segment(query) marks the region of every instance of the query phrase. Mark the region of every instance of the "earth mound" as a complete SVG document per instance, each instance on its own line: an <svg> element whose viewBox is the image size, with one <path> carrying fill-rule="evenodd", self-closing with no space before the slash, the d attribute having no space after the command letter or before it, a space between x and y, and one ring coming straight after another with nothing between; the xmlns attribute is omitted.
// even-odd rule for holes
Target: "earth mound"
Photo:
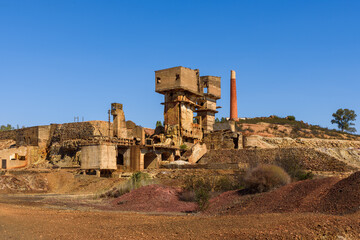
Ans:
<svg viewBox="0 0 360 240"><path fill-rule="evenodd" d="M212 214L228 214L232 215L245 214L270 213L293 212L319 212L323 208L319 207L322 199L339 180L338 178L333 177L331 178L327 178L301 181L292 183L267 193L255 194L250 195L243 192L245 190L239 191L226 192L211 200L209 209L205 212Z"/></svg>
<svg viewBox="0 0 360 240"><path fill-rule="evenodd" d="M169 187L155 184L142 187L125 194L114 200L112 203L117 209L125 211L155 212L192 212L196 211L197 207L196 203L192 202L185 202L180 200L179 197L181 190L180 188Z"/></svg>
<svg viewBox="0 0 360 240"><path fill-rule="evenodd" d="M208 214L234 215L249 214L270 213L293 212L318 212L334 214L343 214L354 213L360 209L360 172L356 172L347 178L341 180L335 177L310 180L295 182L274 190L270 192L258 194L248 194L245 190L225 192L217 197L210 200L210 204L205 213Z"/></svg>
<svg viewBox="0 0 360 240"><path fill-rule="evenodd" d="M322 198L320 205L322 211L335 214L342 214L351 213L355 212L360 209L360 172L355 172L347 178L341 180L332 186L328 193Z"/></svg>

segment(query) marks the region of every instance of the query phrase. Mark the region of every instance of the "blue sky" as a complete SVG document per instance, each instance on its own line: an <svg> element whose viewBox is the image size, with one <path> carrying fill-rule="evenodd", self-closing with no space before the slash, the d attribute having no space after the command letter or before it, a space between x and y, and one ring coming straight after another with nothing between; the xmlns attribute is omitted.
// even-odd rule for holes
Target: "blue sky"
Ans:
<svg viewBox="0 0 360 240"><path fill-rule="evenodd" d="M107 120L107 111L111 102L124 103L125 118L145 127L154 127L157 120L163 120L163 96L154 92L154 70L177 66L182 66L200 69L200 75L222 76L222 99L217 102L221 107L218 118L229 116L229 80L231 68L237 72L238 113L240 117L256 117L274 115L284 116L293 115L299 120L327 127L337 127L330 123L332 113L339 108L350 108L359 114L356 128L360 125L359 89L360 81L360 1L304 0L224 1L138 1L46 0L42 1L0 0L0 59L1 107L0 124L6 124L30 126L73 121L75 115L86 120Z"/></svg>

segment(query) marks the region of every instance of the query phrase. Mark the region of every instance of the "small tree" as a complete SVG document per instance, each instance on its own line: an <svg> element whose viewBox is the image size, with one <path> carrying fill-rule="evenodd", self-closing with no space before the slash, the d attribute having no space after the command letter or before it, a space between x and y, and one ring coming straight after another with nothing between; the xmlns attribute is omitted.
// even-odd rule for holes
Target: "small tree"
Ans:
<svg viewBox="0 0 360 240"><path fill-rule="evenodd" d="M158 127L161 126L159 127L163 126L161 121L157 121L156 123L156 127Z"/></svg>
<svg viewBox="0 0 360 240"><path fill-rule="evenodd" d="M295 116L290 115L286 117L288 118L287 119L291 121L295 121L296 117L295 119Z"/></svg>
<svg viewBox="0 0 360 240"><path fill-rule="evenodd" d="M356 125L353 123L352 122L356 120L357 115L356 115L354 110L344 109L339 109L336 111L337 112L332 114L333 118L335 118L331 120L332 125L333 124L337 124L339 129L343 132L345 131L350 132L356 132L356 129L353 127L349 127Z"/></svg>
<svg viewBox="0 0 360 240"><path fill-rule="evenodd" d="M5 127L5 125L1 125L0 127L0 131L3 131L12 130L15 128L13 127L9 124L8 123Z"/></svg>

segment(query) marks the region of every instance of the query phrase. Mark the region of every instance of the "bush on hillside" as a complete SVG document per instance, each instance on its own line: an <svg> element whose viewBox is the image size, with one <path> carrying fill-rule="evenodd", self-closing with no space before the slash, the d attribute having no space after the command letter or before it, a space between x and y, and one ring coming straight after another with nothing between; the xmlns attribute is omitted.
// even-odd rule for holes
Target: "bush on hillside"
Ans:
<svg viewBox="0 0 360 240"><path fill-rule="evenodd" d="M291 121L295 121L296 117L295 119L295 116L290 115L286 117L288 118L287 119Z"/></svg>
<svg viewBox="0 0 360 240"><path fill-rule="evenodd" d="M253 192L265 192L277 187L279 187L290 183L291 178L281 167L274 165L262 164L250 170L246 174L244 180L247 189Z"/></svg>
<svg viewBox="0 0 360 240"><path fill-rule="evenodd" d="M300 160L293 157L287 157L283 158L277 157L275 161L276 165L277 165L284 169L290 176L293 180L298 181L302 180L311 179L313 178L313 174L310 172L305 171L302 162L300 162Z"/></svg>
<svg viewBox="0 0 360 240"><path fill-rule="evenodd" d="M242 187L237 180L233 177L227 175L219 176L203 176L191 175L186 177L184 181L183 190L179 198L184 201L197 202L199 210L204 210L208 207L208 202L211 196L211 193L217 192L221 192L243 188Z"/></svg>

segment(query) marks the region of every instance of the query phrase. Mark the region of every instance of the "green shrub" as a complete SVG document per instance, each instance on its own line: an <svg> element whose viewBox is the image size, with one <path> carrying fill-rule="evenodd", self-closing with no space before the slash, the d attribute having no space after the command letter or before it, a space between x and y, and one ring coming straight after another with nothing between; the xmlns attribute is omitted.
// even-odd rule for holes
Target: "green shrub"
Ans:
<svg viewBox="0 0 360 240"><path fill-rule="evenodd" d="M181 146L180 144L180 149L185 150L188 148L187 145L183 144Z"/></svg>
<svg viewBox="0 0 360 240"><path fill-rule="evenodd" d="M221 192L239 189L243 188L243 187L236 178L228 175L206 176L205 176L190 175L185 177L183 186L183 190L188 191L192 191L198 188L206 188L213 192Z"/></svg>
<svg viewBox="0 0 360 240"><path fill-rule="evenodd" d="M232 177L227 175L215 176L206 176L190 175L185 177L184 181L183 190L180 195L180 199L184 201L192 201L197 203L200 211L201 211L207 208L210 197L212 192L221 192L238 189L242 188L238 180Z"/></svg>
<svg viewBox="0 0 360 240"><path fill-rule="evenodd" d="M296 175L296 179L300 181L304 180L311 179L315 176L314 175L312 172L307 172L303 170L299 170L301 171L298 171Z"/></svg>
<svg viewBox="0 0 360 240"><path fill-rule="evenodd" d="M302 163L299 159L292 157L284 157L286 158L277 157L275 161L276 165L280 166L282 168L288 173L293 180L297 181L302 180L311 179L313 178L313 174L304 170L304 167Z"/></svg>
<svg viewBox="0 0 360 240"><path fill-rule="evenodd" d="M280 166L272 165L262 164L248 171L244 179L246 187L253 192L263 192L268 191L274 188L282 186L288 184L290 181L290 177Z"/></svg>
<svg viewBox="0 0 360 240"><path fill-rule="evenodd" d="M209 177L204 177L192 175L185 177L184 185L183 188L184 192L180 197L180 199L187 201L193 201L197 203L200 211L205 209L208 205L208 202L210 198L210 192L212 189L212 183Z"/></svg>
<svg viewBox="0 0 360 240"><path fill-rule="evenodd" d="M291 121L295 121L296 117L295 119L295 116L290 115L286 117L288 118L287 119Z"/></svg>
<svg viewBox="0 0 360 240"><path fill-rule="evenodd" d="M145 182L149 180L150 178L150 176L146 173L144 173L139 171L134 173L133 173L130 178L131 181L133 185L137 188L141 186L142 186L142 182Z"/></svg>
<svg viewBox="0 0 360 240"><path fill-rule="evenodd" d="M135 189L139 188L143 186L149 185L154 183L154 181L150 179L149 175L146 173L140 172L137 172L133 173L129 180L125 181L121 183L116 187L112 189L107 191L99 196L102 198L116 198Z"/></svg>
<svg viewBox="0 0 360 240"><path fill-rule="evenodd" d="M198 205L198 207L200 211L204 210L208 207L209 203L210 196L210 192L208 188L199 188L195 189L195 200Z"/></svg>

